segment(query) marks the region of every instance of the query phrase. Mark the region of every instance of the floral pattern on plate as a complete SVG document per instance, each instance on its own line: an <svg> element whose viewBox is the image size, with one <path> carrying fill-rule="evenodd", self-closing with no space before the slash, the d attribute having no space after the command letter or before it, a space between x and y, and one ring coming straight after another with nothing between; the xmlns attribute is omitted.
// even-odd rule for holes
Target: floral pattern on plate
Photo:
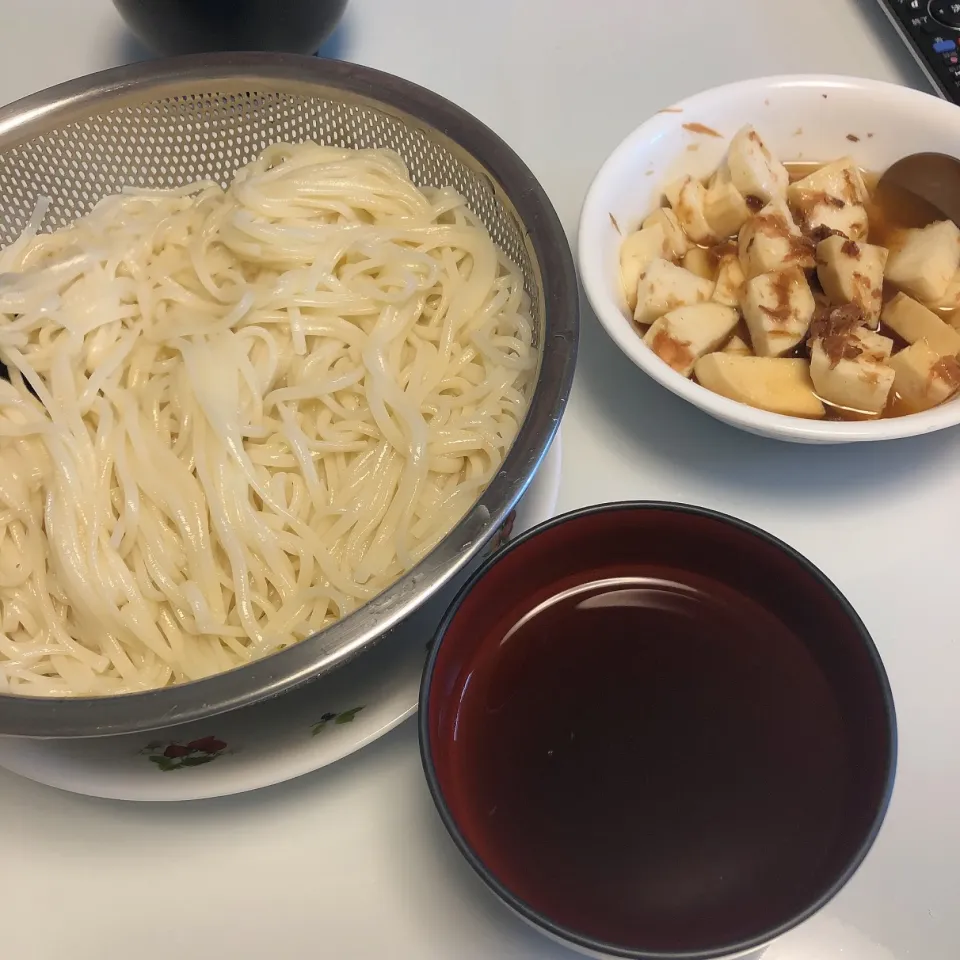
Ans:
<svg viewBox="0 0 960 960"><path fill-rule="evenodd" d="M139 754L147 757L150 762L154 763L159 771L166 772L199 766L212 762L229 751L228 744L212 735L189 741L185 744L176 742L153 741L140 750Z"/></svg>
<svg viewBox="0 0 960 960"><path fill-rule="evenodd" d="M349 723L353 721L358 713L365 708L362 706L357 706L350 709L342 711L338 713L326 713L321 716L320 720L312 725L311 730L311 735L315 736L322 732L329 724L341 725Z"/></svg>

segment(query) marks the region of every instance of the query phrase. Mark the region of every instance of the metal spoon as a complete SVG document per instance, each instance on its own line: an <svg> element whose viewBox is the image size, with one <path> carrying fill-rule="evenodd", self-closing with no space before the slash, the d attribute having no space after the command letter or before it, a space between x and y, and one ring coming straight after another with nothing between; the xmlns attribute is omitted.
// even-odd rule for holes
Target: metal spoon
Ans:
<svg viewBox="0 0 960 960"><path fill-rule="evenodd" d="M960 226L960 160L948 155L939 153L915 153L896 161L881 177L877 186L877 198L890 220L900 227L920 227L946 217Z"/></svg>

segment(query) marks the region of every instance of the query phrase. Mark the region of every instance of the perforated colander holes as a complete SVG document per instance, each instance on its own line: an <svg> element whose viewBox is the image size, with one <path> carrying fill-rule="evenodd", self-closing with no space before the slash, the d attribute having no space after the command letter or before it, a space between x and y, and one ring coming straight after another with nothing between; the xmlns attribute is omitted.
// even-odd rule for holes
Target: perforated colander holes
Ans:
<svg viewBox="0 0 960 960"><path fill-rule="evenodd" d="M418 185L451 186L460 192L503 250L521 267L537 314L539 297L520 227L499 203L485 179L418 129L407 127L401 120L374 108L317 97L303 98L279 92L247 91L239 92L197 91L112 111L60 127L0 156L0 242L9 243L24 228L41 193L51 198L51 210L43 229L61 227L87 212L103 195L116 192L125 182L149 187L180 186L200 176L212 176L225 185L238 167L247 164L278 138L297 142L307 139L349 147L386 147L401 154Z"/></svg>

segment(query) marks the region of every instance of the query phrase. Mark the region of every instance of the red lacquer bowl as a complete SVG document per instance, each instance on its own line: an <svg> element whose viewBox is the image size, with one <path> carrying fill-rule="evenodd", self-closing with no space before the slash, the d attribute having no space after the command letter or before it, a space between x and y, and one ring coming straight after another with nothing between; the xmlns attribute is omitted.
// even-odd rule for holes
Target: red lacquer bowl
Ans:
<svg viewBox="0 0 960 960"><path fill-rule="evenodd" d="M420 694L420 743L427 781L443 822L466 859L504 903L549 935L592 955L666 960L703 960L751 953L813 914L841 889L863 860L879 831L893 785L896 750L894 705L881 660L864 625L836 587L808 561L771 535L727 516L676 504L624 503L588 508L535 527L492 558L464 587L443 619L426 667Z"/></svg>

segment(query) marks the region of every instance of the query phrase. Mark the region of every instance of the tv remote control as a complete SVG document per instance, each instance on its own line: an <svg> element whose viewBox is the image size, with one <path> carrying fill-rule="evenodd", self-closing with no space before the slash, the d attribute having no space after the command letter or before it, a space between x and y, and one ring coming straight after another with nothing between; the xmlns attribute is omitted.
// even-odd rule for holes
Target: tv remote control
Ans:
<svg viewBox="0 0 960 960"><path fill-rule="evenodd" d="M960 3L947 0L877 0L921 67L942 97L960 105Z"/></svg>

